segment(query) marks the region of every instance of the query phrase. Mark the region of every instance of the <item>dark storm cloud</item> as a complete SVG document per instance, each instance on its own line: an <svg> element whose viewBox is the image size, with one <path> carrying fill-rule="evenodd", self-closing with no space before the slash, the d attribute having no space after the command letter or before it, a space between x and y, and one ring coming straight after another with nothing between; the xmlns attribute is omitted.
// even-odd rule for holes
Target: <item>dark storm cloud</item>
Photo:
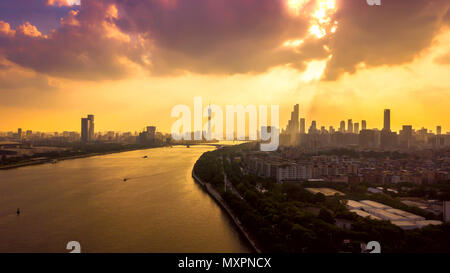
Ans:
<svg viewBox="0 0 450 273"><path fill-rule="evenodd" d="M383 0L381 6L377 7L368 6L364 1L340 1L339 10L335 16L339 23L339 29L331 39L330 46L333 56L326 70L327 79L333 80L345 72L355 72L357 64L362 63L369 67L384 65L394 65L409 62L423 50L430 46L435 36L442 27L445 15L449 11L450 1L446 0Z"/></svg>
<svg viewBox="0 0 450 273"><path fill-rule="evenodd" d="M284 41L304 36L307 30L308 23L304 17L300 16L296 17L289 14L284 1L262 0L193 0L187 1L165 0L147 1L117 0L120 11L126 14L118 23L124 31L135 31L144 34L154 42L155 48L152 53L155 72L167 73L175 69L188 70L203 73L234 73L261 72L273 66L294 62L299 56L291 49L280 48Z"/></svg>
<svg viewBox="0 0 450 273"><path fill-rule="evenodd" d="M48 5L48 0L2 0L0 12L0 55L11 62L52 76L92 80L99 79L118 79L128 75L130 63L146 68L153 74L169 74L185 71L208 74L260 73L278 65L289 65L300 70L304 69L306 61L323 59L333 54L326 71L326 78L330 80L336 79L345 72L354 72L359 62L370 66L401 64L413 60L416 55L429 46L443 24L449 23L449 0L383 0L381 7L368 6L365 0L338 0L338 12L331 20L338 20L337 32L318 39L307 35L312 12L316 0L311 0L296 17L286 9L286 0L86 0L76 7ZM286 40L304 39L304 43L296 48L281 46ZM46 30L46 25L53 24L58 17L65 17L54 31ZM27 20L38 14L42 20Z"/></svg>
<svg viewBox="0 0 450 273"><path fill-rule="evenodd" d="M142 48L118 35L114 23L114 9L100 1L85 1L82 8L78 11L71 11L61 20L61 24L58 29L51 32L47 35L41 35L35 26L25 23L14 30L10 28L7 23L0 21L0 51L8 61L39 72L59 77L74 78L91 80L104 78L117 79L127 75L128 70L124 62L124 58L140 63L139 56Z"/></svg>

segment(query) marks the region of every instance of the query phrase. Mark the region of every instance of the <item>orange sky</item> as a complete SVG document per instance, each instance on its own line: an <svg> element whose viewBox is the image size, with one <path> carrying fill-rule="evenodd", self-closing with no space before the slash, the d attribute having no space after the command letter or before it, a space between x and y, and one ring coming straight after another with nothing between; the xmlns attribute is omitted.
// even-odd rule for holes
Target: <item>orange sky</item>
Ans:
<svg viewBox="0 0 450 273"><path fill-rule="evenodd" d="M213 22L214 28L199 31L195 23L184 31L193 31L187 36L166 34L174 30L168 22L159 33L152 28L155 37L148 37L147 24L130 30L122 20L126 13L119 5L101 6L76 6L76 11L68 12L55 32L42 30L36 22L15 25L0 16L0 131L15 130L19 127L36 131L80 131L80 117L94 113L97 131L137 131L148 125L156 125L159 130L168 132L176 119L170 116L171 108L178 104L185 104L193 108L193 96L202 96L204 103L212 103L224 106L228 104L280 105L280 126L285 127L294 103L300 103L302 117L306 117L308 126L313 118L320 125L338 127L339 121L351 118L355 123L365 118L369 128L382 127L383 108L391 108L392 128L397 131L405 124L413 125L417 130L423 126L434 131L437 125L441 125L444 132L450 131L449 107L450 103L450 35L448 3L438 8L439 1L417 1L423 4L410 8L417 13L406 17L394 3L375 7L357 6L371 16L385 20L369 22L358 15L346 12L356 6L329 0L287 0L279 17L270 17L277 29L257 24L233 28L234 20L243 25L235 10L229 10L225 1L217 1L220 5L206 8L211 14L220 9L220 18ZM95 8L101 9L106 16L100 20L88 11ZM181 9L180 2L161 4L164 9ZM83 42L70 38L81 33L92 38ZM272 16L270 12L258 9L252 16ZM25 50L37 49L38 56L16 50L19 46ZM241 1L243 10L253 6L255 1ZM422 21L436 15L428 26ZM204 39L199 45L191 39ZM221 37L209 36L216 31ZM92 41L100 33L97 43ZM409 24L414 30L404 29ZM415 22L421 26L414 29Z"/></svg>

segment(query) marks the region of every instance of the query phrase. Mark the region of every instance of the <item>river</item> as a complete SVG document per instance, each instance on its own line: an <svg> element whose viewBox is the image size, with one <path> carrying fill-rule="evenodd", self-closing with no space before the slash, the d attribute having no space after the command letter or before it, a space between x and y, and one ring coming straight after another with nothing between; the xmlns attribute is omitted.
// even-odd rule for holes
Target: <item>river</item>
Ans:
<svg viewBox="0 0 450 273"><path fill-rule="evenodd" d="M214 201L192 179L191 172L195 162L201 154L215 148L204 146L193 146L189 148L180 146L171 148L159 148L127 152L70 160L61 161L56 164L46 164L7 170L0 170L0 252L68 252L65 245L70 241L79 241L82 252L142 252L146 253L159 252L165 253L178 252L249 252L250 248L228 217ZM20 207L20 215L15 214Z"/></svg>

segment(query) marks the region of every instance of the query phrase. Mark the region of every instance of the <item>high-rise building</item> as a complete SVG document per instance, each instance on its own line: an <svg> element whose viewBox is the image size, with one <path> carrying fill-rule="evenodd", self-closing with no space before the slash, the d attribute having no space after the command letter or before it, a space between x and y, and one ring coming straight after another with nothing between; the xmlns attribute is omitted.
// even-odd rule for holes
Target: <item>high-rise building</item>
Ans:
<svg viewBox="0 0 450 273"><path fill-rule="evenodd" d="M90 142L94 140L94 115L88 115L88 117L86 118L81 118L81 141L84 142Z"/></svg>
<svg viewBox="0 0 450 273"><path fill-rule="evenodd" d="M345 121L341 121L340 124L340 126L339 131L343 133L345 132Z"/></svg>
<svg viewBox="0 0 450 273"><path fill-rule="evenodd" d="M315 120L313 120L309 129L309 133L308 131L309 134L313 134L317 132L317 124Z"/></svg>
<svg viewBox="0 0 450 273"><path fill-rule="evenodd" d="M290 140L290 145L295 145L297 142L297 138L299 131L299 104L295 104L297 105L294 105L294 109L291 113L291 118L288 122L287 129L286 127L286 132L289 136Z"/></svg>
<svg viewBox="0 0 450 273"><path fill-rule="evenodd" d="M299 104L295 104L297 105L294 105L294 109L291 113L291 118L289 122L288 121L288 126L287 130L289 134L297 134L299 130Z"/></svg>
<svg viewBox="0 0 450 273"><path fill-rule="evenodd" d="M305 118L301 118L300 121L300 132L301 134L305 134L306 132L306 122Z"/></svg>
<svg viewBox="0 0 450 273"><path fill-rule="evenodd" d="M154 126L147 126L147 131L148 135L151 140L155 139L156 131L156 127Z"/></svg>
<svg viewBox="0 0 450 273"><path fill-rule="evenodd" d="M347 130L348 133L353 133L353 124L352 119L348 119Z"/></svg>
<svg viewBox="0 0 450 273"><path fill-rule="evenodd" d="M366 120L362 120L361 125L362 129L361 127L362 130L366 130L367 128Z"/></svg>
<svg viewBox="0 0 450 273"><path fill-rule="evenodd" d="M373 148L377 146L377 142L376 137L377 139L376 133L377 132L373 130L369 130L365 129L367 130L361 130L359 137L359 145L362 147L368 147Z"/></svg>
<svg viewBox="0 0 450 273"><path fill-rule="evenodd" d="M391 131L390 120L390 109L385 109L384 112L384 121L383 130L386 131L390 132Z"/></svg>
<svg viewBox="0 0 450 273"><path fill-rule="evenodd" d="M89 120L86 118L81 118L81 141L84 142L88 142L89 140Z"/></svg>
<svg viewBox="0 0 450 273"><path fill-rule="evenodd" d="M212 138L212 124L211 126L212 111L211 107L209 104L208 111L208 129L207 136L207 140L211 140Z"/></svg>
<svg viewBox="0 0 450 273"><path fill-rule="evenodd" d="M17 135L18 133L18 138L19 140L22 139L22 129L20 128L18 128L18 132Z"/></svg>
<svg viewBox="0 0 450 273"><path fill-rule="evenodd" d="M442 132L440 131L442 131L441 126L437 126L436 129L436 133L437 135L441 135Z"/></svg>
<svg viewBox="0 0 450 273"><path fill-rule="evenodd" d="M411 145L412 140L413 142L413 129L411 125L403 125L402 128L402 130L400 130L399 139L400 144L404 147L409 148Z"/></svg>
<svg viewBox="0 0 450 273"><path fill-rule="evenodd" d="M95 135L94 128L94 115L88 115L88 117L87 117L89 121L89 141L93 141L95 138L94 133Z"/></svg>
<svg viewBox="0 0 450 273"><path fill-rule="evenodd" d="M355 128L353 128L354 130L353 129L354 133L359 134L359 123L354 123L353 127Z"/></svg>
<svg viewBox="0 0 450 273"><path fill-rule="evenodd" d="M155 143L156 129L156 127L154 126L147 126L145 131L140 133L137 139L138 143L143 144L151 144Z"/></svg>

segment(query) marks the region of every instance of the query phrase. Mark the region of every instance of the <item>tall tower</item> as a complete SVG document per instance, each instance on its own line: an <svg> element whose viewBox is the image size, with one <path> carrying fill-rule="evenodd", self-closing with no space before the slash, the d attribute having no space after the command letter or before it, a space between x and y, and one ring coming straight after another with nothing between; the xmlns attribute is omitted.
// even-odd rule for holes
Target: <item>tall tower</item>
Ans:
<svg viewBox="0 0 450 273"><path fill-rule="evenodd" d="M384 112L384 123L383 130L386 131L390 132L391 131L390 122L390 109L385 109Z"/></svg>
<svg viewBox="0 0 450 273"><path fill-rule="evenodd" d="M347 128L348 126L347 130L349 133L353 133L353 124L352 119L348 119L348 123Z"/></svg>
<svg viewBox="0 0 450 273"><path fill-rule="evenodd" d="M88 118L81 118L81 141L84 142L88 142L89 140L89 122Z"/></svg>
<svg viewBox="0 0 450 273"><path fill-rule="evenodd" d="M95 139L94 134L94 115L88 115L87 119L89 120L89 137L88 141L93 141Z"/></svg>
<svg viewBox="0 0 450 273"><path fill-rule="evenodd" d="M366 120L362 120L361 125L362 128L360 129L365 130L367 129L366 125L367 126L366 124Z"/></svg>
<svg viewBox="0 0 450 273"><path fill-rule="evenodd" d="M297 134L299 130L299 104L296 104L294 107L294 111L293 111L291 116L292 122L292 134Z"/></svg>
<svg viewBox="0 0 450 273"><path fill-rule="evenodd" d="M437 126L436 129L436 133L437 135L441 135L442 132L440 131L442 131L441 126Z"/></svg>
<svg viewBox="0 0 450 273"><path fill-rule="evenodd" d="M340 124L340 126L339 131L343 133L345 132L345 121L341 121Z"/></svg>
<svg viewBox="0 0 450 273"><path fill-rule="evenodd" d="M212 113L211 105L209 105L208 110L208 125L207 140L212 140L212 130L211 126L212 127L211 123Z"/></svg>
<svg viewBox="0 0 450 273"><path fill-rule="evenodd" d="M359 123L354 123L354 127L353 130L354 128L354 133L357 134L359 134Z"/></svg>
<svg viewBox="0 0 450 273"><path fill-rule="evenodd" d="M306 132L306 122L305 118L301 118L300 121L300 132L301 134L305 134Z"/></svg>

